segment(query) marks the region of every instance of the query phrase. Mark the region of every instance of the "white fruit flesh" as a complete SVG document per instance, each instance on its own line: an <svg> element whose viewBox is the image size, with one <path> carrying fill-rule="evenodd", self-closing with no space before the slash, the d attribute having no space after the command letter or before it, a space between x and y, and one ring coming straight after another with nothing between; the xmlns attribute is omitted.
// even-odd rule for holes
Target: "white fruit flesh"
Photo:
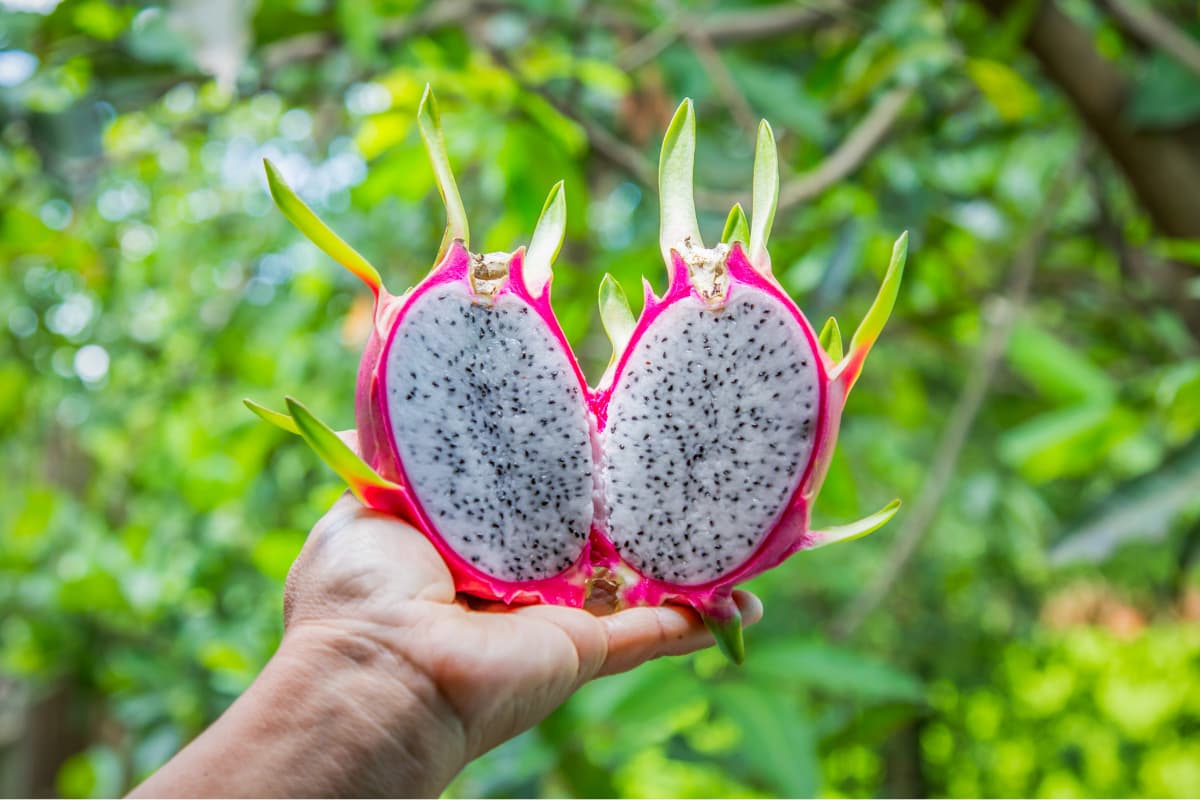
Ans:
<svg viewBox="0 0 1200 800"><path fill-rule="evenodd" d="M634 567L649 577L680 585L698 585L730 573L753 554L793 496L811 457L820 399L818 370L809 343L792 311L767 293L753 287L733 286L726 303L714 309L692 295L666 308L641 335L614 385L604 436L603 482L609 536L619 553Z"/></svg>
<svg viewBox="0 0 1200 800"><path fill-rule="evenodd" d="M503 581L525 581L549 577L564 570L580 558L593 518L593 465L585 397L567 355L546 324L526 302L508 293L490 299L471 296L464 284L447 283L419 295L405 313L389 349L385 366L387 402L393 435L408 484L439 535L465 562Z"/></svg>

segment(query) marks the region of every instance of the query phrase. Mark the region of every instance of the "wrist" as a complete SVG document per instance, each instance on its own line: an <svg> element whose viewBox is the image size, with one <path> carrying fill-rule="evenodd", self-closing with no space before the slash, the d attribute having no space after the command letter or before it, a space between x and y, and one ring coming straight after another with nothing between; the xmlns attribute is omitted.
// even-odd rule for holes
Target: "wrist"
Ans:
<svg viewBox="0 0 1200 800"><path fill-rule="evenodd" d="M443 699L435 683L373 636L370 630L307 622L291 625L276 653L250 688L214 724L134 793L150 796L193 795L324 796L437 796L465 764L465 741L457 715Z"/></svg>
<svg viewBox="0 0 1200 800"><path fill-rule="evenodd" d="M262 698L273 707L299 704L286 714L289 723L280 735L294 735L299 727L308 733L308 761L312 775L309 789L331 794L437 796L465 764L465 743L458 717L443 697L435 682L374 635L370 625L351 622L337 625L308 621L291 625L271 663L274 669Z"/></svg>

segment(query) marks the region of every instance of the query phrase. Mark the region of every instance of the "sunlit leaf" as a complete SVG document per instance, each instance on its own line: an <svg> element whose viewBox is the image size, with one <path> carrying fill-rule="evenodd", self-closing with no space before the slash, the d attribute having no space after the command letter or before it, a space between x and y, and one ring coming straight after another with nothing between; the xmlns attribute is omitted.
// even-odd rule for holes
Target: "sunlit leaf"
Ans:
<svg viewBox="0 0 1200 800"><path fill-rule="evenodd" d="M1116 381L1076 349L1048 331L1027 320L1021 320L1014 328L1008 344L1007 357L1011 366L1045 395L1060 402L1084 401L1092 403L1103 403L1116 395Z"/></svg>
<svg viewBox="0 0 1200 800"><path fill-rule="evenodd" d="M693 179L696 138L696 126L692 100L686 99L679 107L664 137L661 151L658 182L660 211L660 247L664 261L670 265L670 251L690 241L696 246L702 245L695 205Z"/></svg>
<svg viewBox="0 0 1200 800"><path fill-rule="evenodd" d="M1018 468L1031 481L1042 482L1068 475L1089 474L1113 446L1138 432L1137 419L1128 410L1102 402L1085 404L1036 415L1003 433L998 442L998 451L1004 461Z"/></svg>
<svg viewBox="0 0 1200 800"><path fill-rule="evenodd" d="M1040 103L1038 94L1024 79L1021 75L1008 65L994 60L976 58L967 60L966 71L1001 117L1010 121L1018 120L1033 114L1038 110Z"/></svg>

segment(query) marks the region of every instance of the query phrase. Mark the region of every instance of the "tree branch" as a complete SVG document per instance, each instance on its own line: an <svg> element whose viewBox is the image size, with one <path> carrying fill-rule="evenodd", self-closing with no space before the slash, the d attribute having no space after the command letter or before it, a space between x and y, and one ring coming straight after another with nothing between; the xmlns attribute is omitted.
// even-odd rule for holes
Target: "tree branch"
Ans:
<svg viewBox="0 0 1200 800"><path fill-rule="evenodd" d="M990 323L959 397L951 412L934 454L929 471L911 511L905 516L884 564L871 583L848 606L832 625L832 637L841 640L852 635L885 598L906 568L917 548L935 521L971 430L985 400L1014 326L1027 300L1034 273L1049 233L1052 221L1088 156L1085 150L1074 164L1060 172L1046 195L1041 212L1033 218L1028 234L1013 262L1007 286L1002 296L994 297L985 311Z"/></svg>
<svg viewBox="0 0 1200 800"><path fill-rule="evenodd" d="M692 43L716 88L741 126L752 132L757 127L754 112L742 97L716 49L716 42L734 42L779 36L805 29L839 15L856 12L856 0L826 0L819 6L781 4L743 12L702 16L678 15L649 34L659 51L682 34ZM810 201L855 171L886 137L913 93L913 88L902 87L886 92L836 149L813 169L785 179L781 187L779 205L783 210ZM393 46L410 36L474 19L479 13L504 9L506 4L497 0L438 0L420 13L388 23L379 34L384 46ZM596 152L649 187L657 185L657 170L643 154L597 123L581 115L539 87L527 85L583 128ZM317 58L338 45L335 35L323 32L298 35L263 48L263 64L268 72L297 60ZM736 202L745 200L745 192L730 192L697 187L697 204L708 210L724 212ZM489 47L497 61L516 74L507 56Z"/></svg>
<svg viewBox="0 0 1200 800"><path fill-rule="evenodd" d="M1162 233L1178 238L1200 238L1200 158L1196 157L1186 134L1168 131L1139 131L1131 125L1125 112L1130 86L1121 70L1096 50L1091 34L1060 11L1053 0L1036 0L1025 36L1025 44L1040 62L1045 72L1060 88L1124 174L1141 203ZM1017 12L1023 0L979 0L984 7L998 17Z"/></svg>
<svg viewBox="0 0 1200 800"><path fill-rule="evenodd" d="M615 62L621 70L631 72L650 62L678 39L683 23L683 16L681 12L676 12L667 20L651 30L616 55Z"/></svg>
<svg viewBox="0 0 1200 800"><path fill-rule="evenodd" d="M753 138L756 134L758 120L751 106L737 86L733 76L708 36L701 32L690 30L685 34L701 64L724 104L729 107L732 116L745 131Z"/></svg>
<svg viewBox="0 0 1200 800"><path fill-rule="evenodd" d="M748 42L780 37L805 31L837 19L862 13L857 7L863 0L823 0L809 3L784 3L758 8L747 8L735 13L729 12L701 15L678 12L673 14L663 23L649 31L617 56L616 63L622 70L632 71L652 60L682 36L696 35L715 46Z"/></svg>
<svg viewBox="0 0 1200 800"><path fill-rule="evenodd" d="M591 23L610 28L633 29L644 33L643 37L617 56L616 65L629 72L647 63L684 34L694 34L717 46L774 38L804 31L838 18L861 13L856 6L863 0L822 0L808 4L787 2L760 8L750 8L736 13L698 14L681 13L648 31L627 15L602 7L597 8ZM379 37L382 46L394 46L410 36L467 22L483 14L510 10L529 11L516 3L499 0L437 0L420 12L390 21L381 26ZM320 58L338 46L339 38L335 33L322 31L299 34L267 45L261 50L264 66L270 71L290 63Z"/></svg>
<svg viewBox="0 0 1200 800"><path fill-rule="evenodd" d="M707 15L686 21L685 27L719 45L759 40L797 33L859 11L851 0L825 0L820 3L782 3L761 8Z"/></svg>
<svg viewBox="0 0 1200 800"><path fill-rule="evenodd" d="M899 87L884 94L838 147L816 167L800 174L785 178L780 190L779 209L791 208L812 200L855 171L880 144L895 123L914 90L909 87ZM641 183L649 187L657 186L656 167L637 150L596 122L567 107L538 87L529 87L541 94L564 115L577 122L586 132L591 146L598 154L629 173ZM725 212L736 202L745 202L747 193L716 190L697 186L696 203L705 210Z"/></svg>
<svg viewBox="0 0 1200 800"><path fill-rule="evenodd" d="M884 94L836 149L815 168L786 181L781 188L779 203L781 207L791 207L809 201L854 172L881 143L895 124L914 91L913 87L897 87Z"/></svg>
<svg viewBox="0 0 1200 800"><path fill-rule="evenodd" d="M420 12L390 21L381 26L378 36L381 45L385 47L394 46L412 36L466 22L482 12L503 10L507 5L493 0L436 0ZM268 72L294 62L320 58L339 46L340 38L334 33L322 31L299 34L267 45L261 48L263 64Z"/></svg>

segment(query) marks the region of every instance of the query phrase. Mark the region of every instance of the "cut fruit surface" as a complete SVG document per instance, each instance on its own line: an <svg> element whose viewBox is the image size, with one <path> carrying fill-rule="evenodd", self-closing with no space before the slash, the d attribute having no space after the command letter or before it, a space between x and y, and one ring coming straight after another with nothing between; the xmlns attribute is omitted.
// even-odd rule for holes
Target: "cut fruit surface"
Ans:
<svg viewBox="0 0 1200 800"><path fill-rule="evenodd" d="M547 578L570 567L578 559L586 543L593 517L593 476L588 415L584 390L568 357L534 307L511 291L494 297L480 296L463 282L449 282L416 294L399 318L385 357L382 389L403 478L431 524L451 548L477 569L507 582Z"/></svg>
<svg viewBox="0 0 1200 800"><path fill-rule="evenodd" d="M631 566L646 576L683 585L701 584L718 578L748 560L788 504L812 458L822 399L822 375L808 335L791 307L775 294L753 285L739 284L715 308L694 293L667 307L646 326L617 373L603 433L604 462L603 481L611 542Z"/></svg>

